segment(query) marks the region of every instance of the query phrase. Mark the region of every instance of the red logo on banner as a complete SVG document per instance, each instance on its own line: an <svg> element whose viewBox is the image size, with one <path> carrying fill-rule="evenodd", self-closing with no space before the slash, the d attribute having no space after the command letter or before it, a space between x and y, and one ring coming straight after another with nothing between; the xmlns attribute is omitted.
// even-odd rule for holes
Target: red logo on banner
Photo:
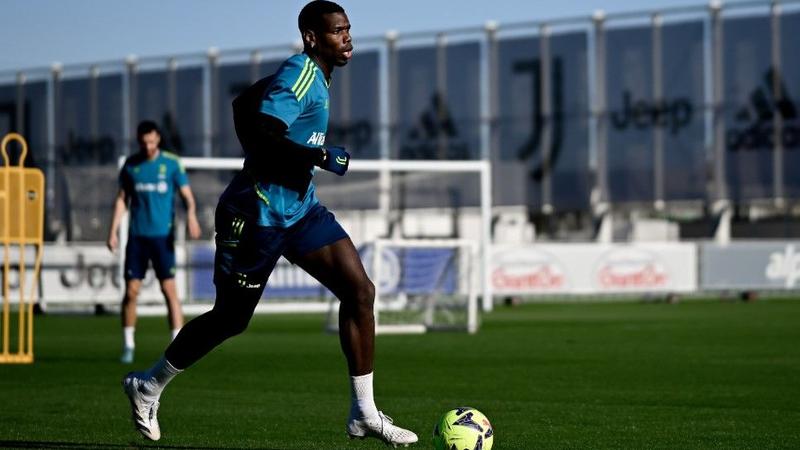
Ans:
<svg viewBox="0 0 800 450"><path fill-rule="evenodd" d="M596 273L598 285L604 288L652 288L665 286L669 278L665 267L655 255L640 250L624 249L610 252L602 258Z"/></svg>
<svg viewBox="0 0 800 450"><path fill-rule="evenodd" d="M529 269L526 273L508 273L502 268L495 270L493 274L493 281L495 288L500 289L512 290L531 289L550 289L562 287L564 280L563 274L554 273L552 268L548 266L541 266Z"/></svg>
<svg viewBox="0 0 800 450"><path fill-rule="evenodd" d="M497 267L492 274L493 287L499 291L528 291L561 289L565 284L565 278L564 271L556 259L547 253L528 249L524 251L512 251L501 254L496 257Z"/></svg>

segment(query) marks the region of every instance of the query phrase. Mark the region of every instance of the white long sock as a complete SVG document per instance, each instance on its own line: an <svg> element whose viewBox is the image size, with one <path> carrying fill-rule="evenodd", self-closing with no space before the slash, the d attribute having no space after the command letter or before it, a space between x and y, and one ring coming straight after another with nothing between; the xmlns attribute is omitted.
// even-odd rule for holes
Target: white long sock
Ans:
<svg viewBox="0 0 800 450"><path fill-rule="evenodd" d="M176 375L183 371L176 368L163 357L144 373L144 378L146 381L144 385L144 389L147 394L159 397L166 386Z"/></svg>
<svg viewBox="0 0 800 450"><path fill-rule="evenodd" d="M373 392L373 373L359 376L351 376L351 416L358 417L374 417L378 415L378 411L374 401Z"/></svg>
<svg viewBox="0 0 800 450"><path fill-rule="evenodd" d="M135 327L129 326L124 326L123 329L123 340L125 348L131 348L131 349L135 348L135 341L134 337L135 333Z"/></svg>
<svg viewBox="0 0 800 450"><path fill-rule="evenodd" d="M181 328L173 328L171 331L171 340L174 340L178 334L180 332Z"/></svg>

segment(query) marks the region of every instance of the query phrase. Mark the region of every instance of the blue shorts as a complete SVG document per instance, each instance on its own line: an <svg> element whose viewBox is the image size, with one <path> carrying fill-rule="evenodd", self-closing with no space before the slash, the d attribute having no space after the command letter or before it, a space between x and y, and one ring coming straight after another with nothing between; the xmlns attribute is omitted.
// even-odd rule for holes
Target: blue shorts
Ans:
<svg viewBox="0 0 800 450"><path fill-rule="evenodd" d="M129 236L126 248L125 263L125 280L138 279L143 279L147 270L149 261L152 261L153 267L159 280L175 278L176 264L174 245L174 237L171 235L160 237L136 236Z"/></svg>
<svg viewBox="0 0 800 450"><path fill-rule="evenodd" d="M269 276L281 255L292 263L298 257L314 251L349 236L336 220L334 215L323 206L318 204L314 205L302 219L288 228L257 226L255 215L242 213L222 202L217 207L215 219L216 235L216 244L214 282L218 289L223 288L245 289L260 298Z"/></svg>

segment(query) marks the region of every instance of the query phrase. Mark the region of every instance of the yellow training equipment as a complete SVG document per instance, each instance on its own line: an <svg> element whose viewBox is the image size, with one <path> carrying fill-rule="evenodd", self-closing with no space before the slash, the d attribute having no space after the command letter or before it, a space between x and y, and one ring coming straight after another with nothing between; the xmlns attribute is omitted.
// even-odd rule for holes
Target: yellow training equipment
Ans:
<svg viewBox="0 0 800 450"><path fill-rule="evenodd" d="M33 309L41 266L43 246L44 194L44 175L39 169L23 167L28 150L26 140L18 133L9 133L2 140L1 148L3 164L0 168L0 236L3 246L2 291L2 320L0 327L2 335L2 348L0 352L0 363L33 363ZM17 352L11 353L11 310L12 296L15 300L18 308L17 341ZM12 166L7 147L12 140L17 141L22 149L16 166ZM26 263L26 253L32 247L35 252L31 276L27 275L29 267ZM12 293L10 276L15 269L17 275L16 292Z"/></svg>

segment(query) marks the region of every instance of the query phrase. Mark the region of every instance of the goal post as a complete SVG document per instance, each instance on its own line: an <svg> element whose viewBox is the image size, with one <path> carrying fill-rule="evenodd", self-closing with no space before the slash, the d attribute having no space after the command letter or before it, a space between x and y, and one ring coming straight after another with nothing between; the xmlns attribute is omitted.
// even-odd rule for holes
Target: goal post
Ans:
<svg viewBox="0 0 800 450"><path fill-rule="evenodd" d="M380 160L352 160L349 170L359 172L379 172L381 179L381 204L382 213L389 215L389 182L393 172L444 173L473 173L479 176L480 190L480 209L481 225L479 245L482 303L483 311L491 311L493 307L493 296L490 276L492 204L491 183L491 165L489 161L483 160L393 160L384 159Z"/></svg>

